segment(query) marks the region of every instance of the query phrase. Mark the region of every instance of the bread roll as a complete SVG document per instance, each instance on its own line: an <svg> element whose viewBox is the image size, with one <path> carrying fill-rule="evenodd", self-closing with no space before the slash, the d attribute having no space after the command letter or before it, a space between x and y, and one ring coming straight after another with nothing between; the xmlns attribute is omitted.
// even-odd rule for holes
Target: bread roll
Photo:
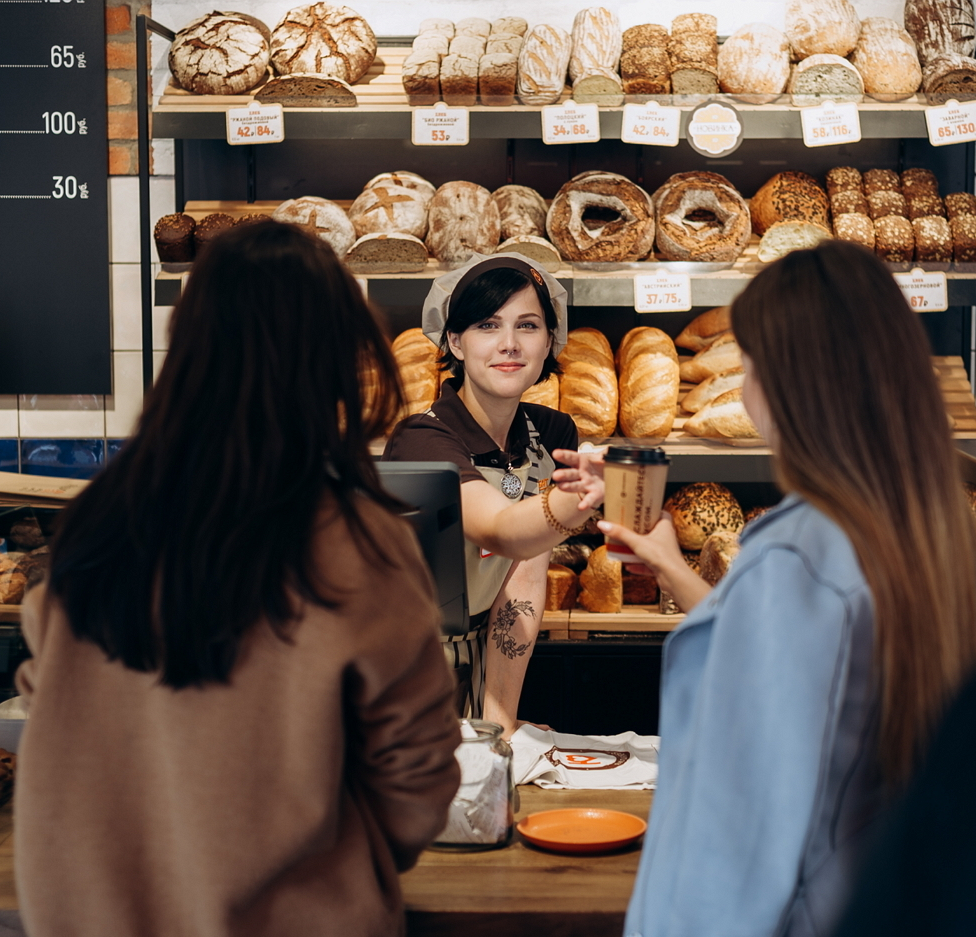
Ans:
<svg viewBox="0 0 976 937"><path fill-rule="evenodd" d="M842 57L850 54L855 47L860 33L860 22L853 6L848 0L788 0L785 13L785 31L792 47L794 58L798 60L817 54L826 53Z"/></svg>
<svg viewBox="0 0 976 937"><path fill-rule="evenodd" d="M575 82L580 76L595 69L606 69L616 71L620 59L622 38L619 23L615 14L603 7L589 7L580 10L575 16L572 29L572 50L569 63L569 79Z"/></svg>
<svg viewBox="0 0 976 937"><path fill-rule="evenodd" d="M622 564L607 557L607 547L603 545L593 550L586 568L579 576L580 592L578 601L583 608L591 612L616 613L622 610L623 601L622 578Z"/></svg>
<svg viewBox="0 0 976 937"><path fill-rule="evenodd" d="M850 57L850 62L860 71L866 93L880 96L887 101L909 97L921 86L922 74L914 43L908 33L893 20L883 17L870 17L862 21L862 29L855 48Z"/></svg>
<svg viewBox="0 0 976 937"><path fill-rule="evenodd" d="M296 73L324 75L339 78L351 85L356 83L368 70L375 58L377 45L375 35L365 19L349 7L321 2L289 10L272 32L270 46L271 64L279 75Z"/></svg>
<svg viewBox="0 0 976 937"><path fill-rule="evenodd" d="M517 89L521 103L529 105L547 105L557 102L564 90L572 43L570 35L558 27L543 24L532 28L526 37L519 55Z"/></svg>
<svg viewBox="0 0 976 937"><path fill-rule="evenodd" d="M794 250L813 248L822 240L832 238L831 230L823 225L809 222L783 221L772 225L761 238L757 253L758 259L765 264L771 262Z"/></svg>
<svg viewBox="0 0 976 937"><path fill-rule="evenodd" d="M952 53L965 57L972 57L976 45L973 4L970 0L906 0L903 13L905 28L914 41L922 67L926 66L931 60L941 55Z"/></svg>
<svg viewBox="0 0 976 937"><path fill-rule="evenodd" d="M731 329L731 306L723 306L714 308L697 316L683 328L675 340L675 345L697 352L707 347L721 335Z"/></svg>
<svg viewBox="0 0 976 937"><path fill-rule="evenodd" d="M685 432L696 436L710 438L748 439L759 439L759 432L746 412L742 400L742 387L729 390L712 400L686 421L684 425Z"/></svg>
<svg viewBox="0 0 976 937"><path fill-rule="evenodd" d="M213 12L194 20L178 32L169 50L168 62L171 73L180 87L197 94L236 95L248 91L265 79L270 59L269 41L260 28L242 14Z"/></svg>
<svg viewBox="0 0 976 937"><path fill-rule="evenodd" d="M500 236L503 241L521 235L544 236L548 209L546 203L540 194L530 187L510 184L500 187L491 194L498 208L500 219Z"/></svg>
<svg viewBox="0 0 976 937"><path fill-rule="evenodd" d="M346 265L353 273L370 274L393 273L418 273L426 269L428 258L427 248L419 238L404 233L374 233L362 236L351 246L344 259Z"/></svg>
<svg viewBox="0 0 976 937"><path fill-rule="evenodd" d="M920 262L947 264L953 260L953 236L949 223L944 217L933 215L918 217L912 220L912 224L915 241L915 260Z"/></svg>
<svg viewBox="0 0 976 937"><path fill-rule="evenodd" d="M541 237L530 235L518 235L505 240L495 249L495 253L516 252L542 265L548 272L553 273L558 271L562 265L562 261L558 251L549 241Z"/></svg>
<svg viewBox="0 0 976 937"><path fill-rule="evenodd" d="M811 175L801 172L781 172L770 178L756 193L750 201L750 209L753 231L761 236L774 224L783 221L802 221L811 222L829 229L829 212L830 204L826 193Z"/></svg>
<svg viewBox="0 0 976 937"><path fill-rule="evenodd" d="M327 199L311 196L306 196L296 199L288 200L280 204L272 216L274 220L301 225L329 244L341 260L356 240L355 230L344 209L336 203Z"/></svg>
<svg viewBox="0 0 976 937"><path fill-rule="evenodd" d="M719 530L728 531L738 534L744 526L744 519L741 507L731 491L723 485L713 482L696 482L683 487L673 494L664 504L664 509L671 515L678 541L682 549L688 551L700 550L709 536Z"/></svg>
<svg viewBox="0 0 976 937"><path fill-rule="evenodd" d="M698 383L713 375L739 367L742 363L740 349L731 332L720 337L689 360L680 365L680 380Z"/></svg>
<svg viewBox="0 0 976 937"><path fill-rule="evenodd" d="M546 380L530 387L521 395L521 402L542 405L555 410L559 410L559 377L552 373Z"/></svg>
<svg viewBox="0 0 976 937"><path fill-rule="evenodd" d="M712 586L716 585L728 571L740 550L738 534L732 531L724 530L719 530L710 535L703 544L699 558L700 569L702 578Z"/></svg>
<svg viewBox="0 0 976 937"><path fill-rule="evenodd" d="M393 185L377 185L364 190L350 206L348 214L358 238L369 233L405 233L421 239L426 235L428 227L428 199L415 190Z"/></svg>
<svg viewBox="0 0 976 937"><path fill-rule="evenodd" d="M392 342L392 350L397 363L406 401L404 412L399 415L401 419L409 415L424 412L431 407L437 397L439 386L437 360L438 354L436 346L425 336L420 328L411 328L402 333Z"/></svg>
<svg viewBox="0 0 976 937"><path fill-rule="evenodd" d="M619 384L620 407L619 422L623 435L633 438L665 438L672 429L679 392L679 368L676 358L659 352L632 351L622 367Z"/></svg>
<svg viewBox="0 0 976 937"><path fill-rule="evenodd" d="M605 437L613 435L617 424L618 390L613 358L609 344L603 333L591 328L581 328L569 332L567 344L558 359L563 371L560 380L560 392L559 409L572 417L582 437Z"/></svg>
<svg viewBox="0 0 976 937"><path fill-rule="evenodd" d="M498 243L500 230L500 220L497 206L487 189L467 181L447 182L438 189L429 203L428 214L429 225L426 243L431 254L440 262L459 263L466 260L475 252L487 254L493 252Z"/></svg>
<svg viewBox="0 0 976 937"><path fill-rule="evenodd" d="M686 394L681 403L682 408L694 414L726 392L743 386L744 380L744 369L738 367L711 376L707 378Z"/></svg>
<svg viewBox="0 0 976 937"><path fill-rule="evenodd" d="M720 89L725 93L748 96L749 103L763 103L776 97L784 91L790 76L790 45L785 35L773 27L763 23L751 23L736 30L719 49L717 65Z"/></svg>
<svg viewBox="0 0 976 937"><path fill-rule="evenodd" d="M826 175L826 185L828 193L831 197L839 190L854 190L863 194L863 181L860 171L852 167L841 166L830 169Z"/></svg>
<svg viewBox="0 0 976 937"><path fill-rule="evenodd" d="M840 215L836 215L834 219L834 236L838 239L858 243L873 251L875 247L875 233L873 220L866 214L860 213L848 213Z"/></svg>
<svg viewBox="0 0 976 937"><path fill-rule="evenodd" d="M575 572L566 566L550 563L548 568L545 607L546 611L566 610L575 608L579 591L579 581Z"/></svg>
<svg viewBox="0 0 976 937"><path fill-rule="evenodd" d="M816 54L803 59L794 67L788 86L793 106L817 106L829 98L835 102L858 102L863 98L864 86L860 73L847 59L831 54Z"/></svg>

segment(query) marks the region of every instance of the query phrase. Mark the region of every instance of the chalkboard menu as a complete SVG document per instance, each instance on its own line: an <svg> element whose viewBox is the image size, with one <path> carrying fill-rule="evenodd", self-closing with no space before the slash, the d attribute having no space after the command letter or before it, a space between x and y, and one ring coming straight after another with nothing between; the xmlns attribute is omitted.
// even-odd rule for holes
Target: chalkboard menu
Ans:
<svg viewBox="0 0 976 937"><path fill-rule="evenodd" d="M0 315L0 394L98 394L111 393L104 0L0 0Z"/></svg>

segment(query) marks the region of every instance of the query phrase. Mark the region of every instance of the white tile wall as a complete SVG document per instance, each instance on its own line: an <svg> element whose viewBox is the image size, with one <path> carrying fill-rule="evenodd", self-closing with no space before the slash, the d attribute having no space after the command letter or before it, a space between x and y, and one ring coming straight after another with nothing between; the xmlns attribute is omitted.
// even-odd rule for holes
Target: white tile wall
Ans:
<svg viewBox="0 0 976 937"><path fill-rule="evenodd" d="M21 395L19 399L19 433L22 438L96 438L105 436L104 398L99 395Z"/></svg>
<svg viewBox="0 0 976 937"><path fill-rule="evenodd" d="M114 351L136 351L142 347L141 274L141 265L137 263L111 263L112 347Z"/></svg>
<svg viewBox="0 0 976 937"><path fill-rule="evenodd" d="M0 437L5 438L10 438L17 437L19 433L18 399L14 394L7 396L0 396Z"/></svg>
<svg viewBox="0 0 976 937"><path fill-rule="evenodd" d="M141 411L143 395L142 378L142 355L140 351L115 351L113 355L113 394L105 397L105 435L110 438L123 438L130 434Z"/></svg>

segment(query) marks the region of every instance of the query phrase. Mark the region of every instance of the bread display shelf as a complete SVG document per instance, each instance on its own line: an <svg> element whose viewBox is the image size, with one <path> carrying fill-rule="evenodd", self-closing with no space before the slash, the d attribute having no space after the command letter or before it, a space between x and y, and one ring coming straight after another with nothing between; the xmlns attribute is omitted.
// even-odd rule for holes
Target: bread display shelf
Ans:
<svg viewBox="0 0 976 937"><path fill-rule="evenodd" d="M619 613L594 613L579 609L564 611L548 611L544 613L541 629L548 632L548 641L585 640L605 634L643 634L666 633L675 629L686 617L682 614L661 614L657 605L643 606L627 606Z"/></svg>
<svg viewBox="0 0 976 937"><path fill-rule="evenodd" d="M409 139L411 131L410 106L402 89L401 66L410 49L406 47L381 47L376 60L363 78L353 86L359 105L354 108L285 108L285 138L378 139ZM154 108L152 131L154 138L223 139L226 133L224 113L228 107L244 106L255 100L254 95L195 95L169 82ZM927 138L924 112L928 104L917 95L910 99L891 103L865 98L859 106L862 138ZM787 94L774 103L750 104L722 94L710 98L730 102L740 114L744 139L802 139L800 109L791 105ZM538 106L516 105L497 107L480 105L471 108L470 138L540 138L541 128ZM622 107L600 108L601 136L606 139L620 139ZM708 98L701 96L668 96L652 99L682 108L681 135L684 139L691 109Z"/></svg>
<svg viewBox="0 0 976 937"><path fill-rule="evenodd" d="M0 604L0 622L5 623L19 623L21 616L21 605L16 605Z"/></svg>

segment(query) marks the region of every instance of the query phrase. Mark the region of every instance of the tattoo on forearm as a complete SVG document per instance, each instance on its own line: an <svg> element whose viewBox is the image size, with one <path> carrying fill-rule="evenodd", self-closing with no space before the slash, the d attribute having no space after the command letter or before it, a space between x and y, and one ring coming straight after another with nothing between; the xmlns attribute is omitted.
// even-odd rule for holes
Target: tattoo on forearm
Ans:
<svg viewBox="0 0 976 937"><path fill-rule="evenodd" d="M508 600L503 608L499 610L493 623L492 636L498 650L505 656L513 660L517 657L523 656L530 647L532 642L524 644L517 644L510 632L520 614L527 614L534 618L536 614L530 601L518 601Z"/></svg>

